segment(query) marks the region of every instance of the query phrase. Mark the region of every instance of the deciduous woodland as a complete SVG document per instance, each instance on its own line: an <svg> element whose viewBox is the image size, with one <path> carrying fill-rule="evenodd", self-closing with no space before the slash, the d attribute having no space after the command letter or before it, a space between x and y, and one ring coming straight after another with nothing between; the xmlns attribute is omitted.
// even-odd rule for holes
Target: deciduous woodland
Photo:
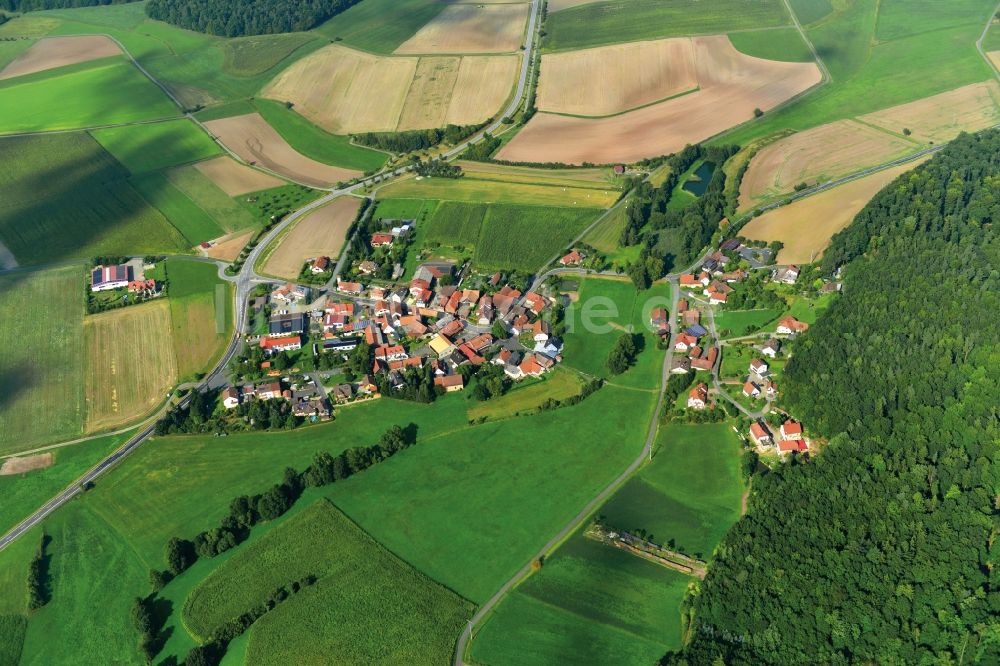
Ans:
<svg viewBox="0 0 1000 666"><path fill-rule="evenodd" d="M995 621L1000 605L993 569L997 548L1000 424L997 407L1000 289L1000 241L995 230L1000 214L1000 132L962 136L933 159L886 187L833 241L822 262L826 272L845 265L843 295L797 343L785 377L791 407L831 439L822 455L806 463L783 466L755 481L749 512L727 535L693 605L692 641L682 653L665 656L663 664L725 664L856 663L999 663L1000 642Z"/></svg>
<svg viewBox="0 0 1000 666"><path fill-rule="evenodd" d="M358 0L312 0L308 2L296 0L151 0L145 9L151 18L164 21L191 30L229 37L302 31L310 29L352 6Z"/></svg>

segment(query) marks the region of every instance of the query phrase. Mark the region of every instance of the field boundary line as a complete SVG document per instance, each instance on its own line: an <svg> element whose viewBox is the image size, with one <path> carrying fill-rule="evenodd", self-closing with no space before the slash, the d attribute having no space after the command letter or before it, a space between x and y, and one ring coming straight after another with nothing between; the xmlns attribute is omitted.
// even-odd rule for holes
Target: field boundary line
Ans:
<svg viewBox="0 0 1000 666"><path fill-rule="evenodd" d="M975 44L978 52L994 73L994 78L1000 80L1000 70L983 49L983 43L998 12L1000 12L1000 1L998 3L988 17L984 28Z"/></svg>
<svg viewBox="0 0 1000 666"><path fill-rule="evenodd" d="M789 0L783 0L785 6L792 20L794 26L809 49L823 76L823 84L833 82L833 78L812 42L806 34Z"/></svg>
<svg viewBox="0 0 1000 666"><path fill-rule="evenodd" d="M621 116L626 114L689 95L701 91L701 85L696 85L695 87L666 97L648 102L641 105L604 115L586 115L563 112L552 111L539 108L538 113L591 120L595 120L611 118Z"/></svg>

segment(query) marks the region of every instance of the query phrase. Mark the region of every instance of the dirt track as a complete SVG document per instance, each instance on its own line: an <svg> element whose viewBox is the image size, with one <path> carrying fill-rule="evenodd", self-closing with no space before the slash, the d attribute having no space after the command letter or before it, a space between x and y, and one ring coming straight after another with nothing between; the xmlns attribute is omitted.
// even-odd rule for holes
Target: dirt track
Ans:
<svg viewBox="0 0 1000 666"><path fill-rule="evenodd" d="M768 61L747 56L736 51L726 35L693 38L697 79L701 90L670 100L608 118L590 119L539 113L496 155L501 160L542 162L553 161L576 164L587 162L599 163L628 162L677 151L687 144L700 141L753 118L755 107L765 111L820 82L821 75L815 64ZM588 95L599 100L601 82L595 80Z"/></svg>
<svg viewBox="0 0 1000 666"><path fill-rule="evenodd" d="M316 187L328 187L361 175L361 172L326 165L311 159L294 150L259 114L254 113L206 122L205 126L223 142L227 147L249 163L257 164L297 181Z"/></svg>
<svg viewBox="0 0 1000 666"><path fill-rule="evenodd" d="M42 39L31 46L0 72L0 80L6 79L77 63L121 54L119 47L109 38L102 36L68 36Z"/></svg>

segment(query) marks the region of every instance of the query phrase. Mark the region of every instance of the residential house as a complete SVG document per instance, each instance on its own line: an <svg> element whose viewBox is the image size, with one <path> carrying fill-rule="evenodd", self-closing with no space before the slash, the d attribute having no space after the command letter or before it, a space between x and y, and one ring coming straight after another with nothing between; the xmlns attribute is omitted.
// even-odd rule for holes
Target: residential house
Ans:
<svg viewBox="0 0 1000 666"><path fill-rule="evenodd" d="M742 390L743 395L755 399L761 396L761 392L760 387L750 381L744 383Z"/></svg>
<svg viewBox="0 0 1000 666"><path fill-rule="evenodd" d="M374 356L376 360L385 361L391 361L407 359L409 356L404 347L400 345L381 345L374 350Z"/></svg>
<svg viewBox="0 0 1000 666"><path fill-rule="evenodd" d="M523 360L519 366L522 376L540 377L545 372L545 368L535 355L529 355Z"/></svg>
<svg viewBox="0 0 1000 666"><path fill-rule="evenodd" d="M464 387L464 379L462 375L458 374L450 375L436 377L434 381L435 386L440 386L447 392L461 391Z"/></svg>
<svg viewBox="0 0 1000 666"><path fill-rule="evenodd" d="M376 233L371 236L370 245L375 248L393 245L394 238L391 234L385 233Z"/></svg>
<svg viewBox="0 0 1000 666"><path fill-rule="evenodd" d="M762 348L761 353L765 356L774 359L780 351L780 341L776 339L771 339L766 342Z"/></svg>
<svg viewBox="0 0 1000 666"><path fill-rule="evenodd" d="M666 308L661 307L659 308L654 308L650 315L650 325L654 330L661 331L669 327L669 315Z"/></svg>
<svg viewBox="0 0 1000 666"><path fill-rule="evenodd" d="M699 383L696 387L689 392L689 396L687 402L687 407L690 409L703 410L706 408L708 400L708 390L705 383Z"/></svg>
<svg viewBox="0 0 1000 666"><path fill-rule="evenodd" d="M357 392L360 394L373 394L378 392L378 388L369 375L365 375L358 381Z"/></svg>
<svg viewBox="0 0 1000 666"><path fill-rule="evenodd" d="M310 267L311 272L315 274L319 274L328 270L330 266L330 259L325 256L319 256L312 261Z"/></svg>
<svg viewBox="0 0 1000 666"><path fill-rule="evenodd" d="M359 340L355 337L338 339L334 338L328 339L323 341L323 347L324 351L329 351L345 353L353 350L358 346Z"/></svg>
<svg viewBox="0 0 1000 666"><path fill-rule="evenodd" d="M696 345L698 340L697 338L687 333L681 333L676 336L673 350L681 352L687 352L692 347Z"/></svg>
<svg viewBox="0 0 1000 666"><path fill-rule="evenodd" d="M708 331L701 325L696 323L691 325L685 329L685 333L696 338L700 338L706 335Z"/></svg>
<svg viewBox="0 0 1000 666"><path fill-rule="evenodd" d="M710 304L716 305L725 304L727 301L727 294L713 291L708 294Z"/></svg>
<svg viewBox="0 0 1000 666"><path fill-rule="evenodd" d="M140 293L144 292L151 293L155 293L157 289L156 281L152 279L146 279L144 280L134 280L129 282L127 286L128 291L134 293Z"/></svg>
<svg viewBox="0 0 1000 666"><path fill-rule="evenodd" d="M750 438L759 446L767 446L773 444L773 437L767 428L759 421L753 423L750 428Z"/></svg>
<svg viewBox="0 0 1000 666"><path fill-rule="evenodd" d="M264 384L257 385L254 389L254 393L259 400L264 400L279 399L283 397L283 394L280 382L276 381L272 381Z"/></svg>
<svg viewBox="0 0 1000 666"><path fill-rule="evenodd" d="M484 296L479 303L477 324L480 326L487 326L491 325L495 316L495 310L493 304L493 300L492 296Z"/></svg>
<svg viewBox="0 0 1000 666"><path fill-rule="evenodd" d="M360 283L343 281L338 279L337 286L337 292L343 293L351 295L360 296L363 291L363 285Z"/></svg>
<svg viewBox="0 0 1000 666"><path fill-rule="evenodd" d="M769 367L765 361L758 359L753 359L749 365L749 371L759 377L763 377L767 375Z"/></svg>
<svg viewBox="0 0 1000 666"><path fill-rule="evenodd" d="M707 354L698 358L691 359L691 368L697 371L711 371L716 362L718 354L718 349L713 346L708 349Z"/></svg>
<svg viewBox="0 0 1000 666"><path fill-rule="evenodd" d="M443 335L437 334L431 338L428 344L433 351L440 357L444 357L450 355L456 348L450 339Z"/></svg>
<svg viewBox="0 0 1000 666"><path fill-rule="evenodd" d="M303 301L309 298L311 292L310 288L290 283L284 285L275 289L271 293L271 301L287 305Z"/></svg>
<svg viewBox="0 0 1000 666"><path fill-rule="evenodd" d="M308 316L300 313L274 316L269 320L268 336L273 337L280 337L295 334L304 333L308 328Z"/></svg>
<svg viewBox="0 0 1000 666"><path fill-rule="evenodd" d="M686 326L697 324L700 322L700 311L697 309L691 309L684 312L681 318L682 324Z"/></svg>
<svg viewBox="0 0 1000 666"><path fill-rule="evenodd" d="M777 444L778 453L803 452L808 451L808 445L806 441L801 439L796 439L792 440L780 440Z"/></svg>
<svg viewBox="0 0 1000 666"><path fill-rule="evenodd" d="M357 267L358 272L367 275L371 275L377 272L379 266L374 262L370 260L364 260L359 263Z"/></svg>
<svg viewBox="0 0 1000 666"><path fill-rule="evenodd" d="M560 257L559 263L563 266L573 266L582 263L585 257L577 249L573 249L561 258Z"/></svg>
<svg viewBox="0 0 1000 666"><path fill-rule="evenodd" d="M803 429L801 423L793 420L788 420L783 423L780 428L780 432L783 440L795 440L802 439L803 433Z"/></svg>
<svg viewBox="0 0 1000 666"><path fill-rule="evenodd" d="M691 371L691 361L685 357L679 357L672 360L670 373L675 374L685 374Z"/></svg>
<svg viewBox="0 0 1000 666"><path fill-rule="evenodd" d="M547 321L539 319L533 324L532 329L533 338L536 343L544 343L550 338L550 329L549 324Z"/></svg>
<svg viewBox="0 0 1000 666"><path fill-rule="evenodd" d="M785 284L795 284L799 276L800 272L799 268L794 265L789 265L788 267L776 269L772 278L777 282Z"/></svg>
<svg viewBox="0 0 1000 666"><path fill-rule="evenodd" d="M809 328L809 324L800 321L791 316L786 316L779 321L777 326L776 333L786 335L795 335L808 329Z"/></svg>
<svg viewBox="0 0 1000 666"><path fill-rule="evenodd" d="M232 387L228 387L222 392L223 404L226 409L232 409L236 407L240 404L242 395L239 387L234 386Z"/></svg>

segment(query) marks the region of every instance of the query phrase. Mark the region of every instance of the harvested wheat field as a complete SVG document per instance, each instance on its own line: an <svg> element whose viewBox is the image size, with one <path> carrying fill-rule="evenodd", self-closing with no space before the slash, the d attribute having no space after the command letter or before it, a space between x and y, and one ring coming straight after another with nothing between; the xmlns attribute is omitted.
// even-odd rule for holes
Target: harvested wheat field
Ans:
<svg viewBox="0 0 1000 666"><path fill-rule="evenodd" d="M319 256L326 256L334 259L338 256L345 241L347 231L354 219L361 204L361 199L347 196L341 197L311 213L297 223L284 237L279 240L279 244L267 259L263 267L264 273L291 280L297 278L305 262L309 259Z"/></svg>
<svg viewBox="0 0 1000 666"><path fill-rule="evenodd" d="M213 258L231 262L235 260L246 245L255 232L251 230L227 235L213 241L211 247L205 251L206 256Z"/></svg>
<svg viewBox="0 0 1000 666"><path fill-rule="evenodd" d="M205 122L205 126L231 150L248 163L261 166L298 182L315 187L325 187L362 175L361 172L330 166L311 159L294 150L259 114L254 113Z"/></svg>
<svg viewBox="0 0 1000 666"><path fill-rule="evenodd" d="M790 192L799 183L813 184L834 179L899 157L918 149L917 143L852 120L842 120L799 132L765 146L753 157L741 183L739 200L741 209L765 199Z"/></svg>
<svg viewBox="0 0 1000 666"><path fill-rule="evenodd" d="M338 45L329 45L298 61L279 74L262 92L263 97L294 103L296 111L327 131L338 134L374 131L398 131L441 127L449 123L466 124L481 122L496 113L507 98L515 80L519 56L415 57L375 56Z"/></svg>
<svg viewBox="0 0 1000 666"><path fill-rule="evenodd" d="M767 111L821 81L821 74L815 64L770 61L743 55L736 50L725 35L691 38L699 90L670 100L607 118L596 119L572 117L539 112L496 156L503 160L532 162L597 163L630 162L649 157L675 152L690 143L697 143L752 118L755 107ZM596 79L589 84L588 97L593 100L601 100L603 82Z"/></svg>
<svg viewBox="0 0 1000 666"><path fill-rule="evenodd" d="M549 0L546 5L546 12L549 14L559 11L583 5L601 1L602 0Z"/></svg>
<svg viewBox="0 0 1000 666"><path fill-rule="evenodd" d="M5 459L0 467L0 476L15 475L46 468L52 465L54 461L54 455L50 452L37 455L11 458Z"/></svg>
<svg viewBox="0 0 1000 666"><path fill-rule="evenodd" d="M177 365L170 334L171 326L170 309L166 298L86 317L84 326L87 354L85 392L87 408L86 431L93 432L121 425L142 417L163 400L177 378Z"/></svg>
<svg viewBox="0 0 1000 666"><path fill-rule="evenodd" d="M266 173L256 170L238 162L227 156L221 156L209 160L197 163L194 167L213 182L218 187L231 197L285 185L285 181Z"/></svg>
<svg viewBox="0 0 1000 666"><path fill-rule="evenodd" d="M529 9L529 3L514 4L457 4L449 6L424 26L412 37L396 49L396 54L433 54L500 53L514 52L520 48Z"/></svg>
<svg viewBox="0 0 1000 666"><path fill-rule="evenodd" d="M695 64L695 51L693 41L687 38L678 38L620 44L563 53L542 55L536 106L543 111L576 115L603 116L614 114L697 89L699 84Z"/></svg>
<svg viewBox="0 0 1000 666"><path fill-rule="evenodd" d="M991 79L905 104L896 106L859 117L862 121L877 125L895 133L902 133L905 128L912 132L911 138L923 142L942 142L951 140L963 131L974 131L984 129L1000 123L1000 108L997 103L1000 98L1000 84Z"/></svg>
<svg viewBox="0 0 1000 666"><path fill-rule="evenodd" d="M929 157L925 157L907 164L884 170L769 211L752 220L740 230L740 235L750 240L781 241L784 245L777 258L778 264L808 263L818 258L829 244L831 237L850 223L858 212L867 204L874 195L898 176L914 168Z"/></svg>
<svg viewBox="0 0 1000 666"><path fill-rule="evenodd" d="M69 36L44 38L35 43L4 68L0 73L0 80L7 79L63 66L121 54L121 50L114 41L104 36Z"/></svg>

